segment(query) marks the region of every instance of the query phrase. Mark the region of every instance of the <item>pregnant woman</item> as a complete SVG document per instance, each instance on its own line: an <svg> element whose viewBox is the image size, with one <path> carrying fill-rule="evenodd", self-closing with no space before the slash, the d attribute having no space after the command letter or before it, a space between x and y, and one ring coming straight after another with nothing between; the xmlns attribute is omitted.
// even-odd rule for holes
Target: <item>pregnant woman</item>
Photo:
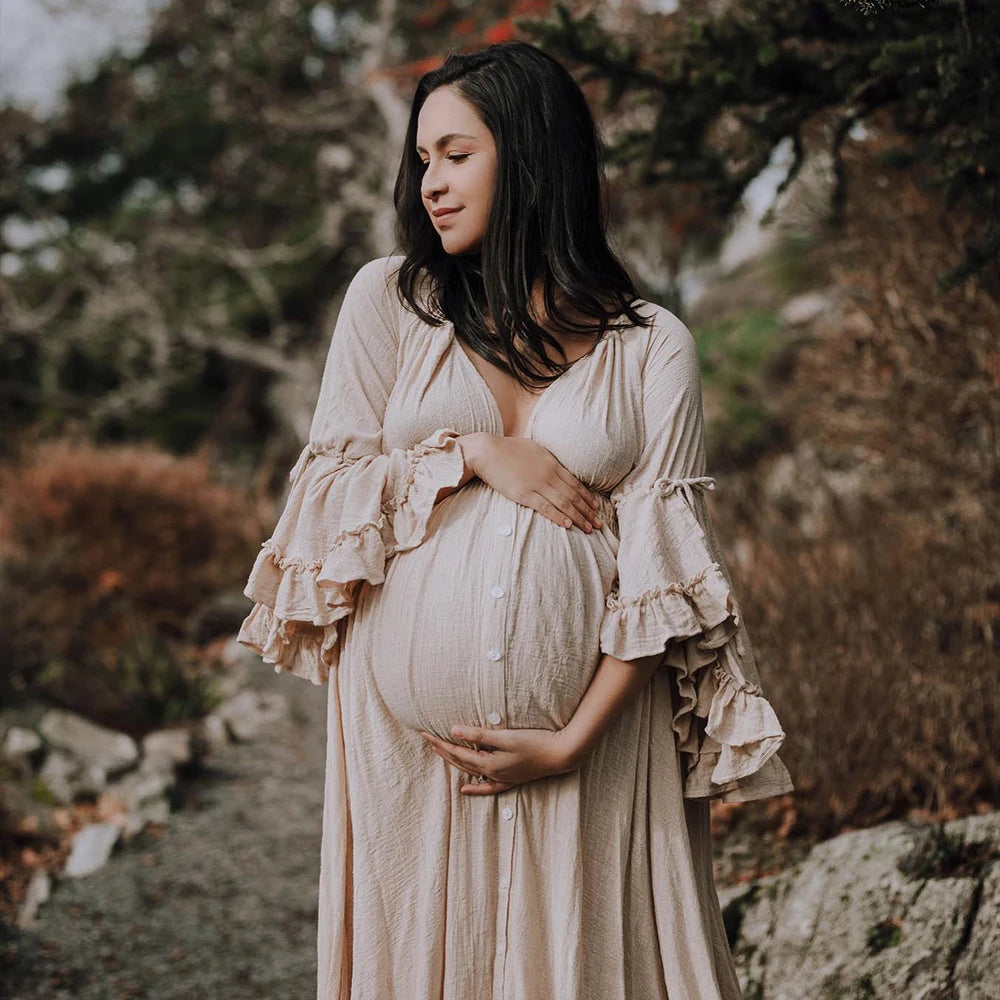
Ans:
<svg viewBox="0 0 1000 1000"><path fill-rule="evenodd" d="M695 344L687 327L666 308L641 299L606 241L600 146L593 118L578 85L560 64L530 44L512 41L450 58L417 85L395 193L399 253L363 264L350 283L333 333L309 439L291 473L291 489L273 535L263 543L244 593L255 602L238 637L277 669L328 687L327 763L320 879L318 999L336 1000L737 1000L741 995L713 881L708 802L759 799L793 790L777 752L785 734L761 690L750 642L707 512L701 388Z"/></svg>

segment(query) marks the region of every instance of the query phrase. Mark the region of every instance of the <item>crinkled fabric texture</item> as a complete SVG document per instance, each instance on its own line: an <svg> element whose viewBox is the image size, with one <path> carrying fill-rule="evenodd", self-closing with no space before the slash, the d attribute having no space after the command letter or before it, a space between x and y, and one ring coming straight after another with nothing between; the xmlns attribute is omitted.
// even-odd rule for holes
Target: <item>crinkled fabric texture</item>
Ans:
<svg viewBox="0 0 1000 1000"><path fill-rule="evenodd" d="M700 375L693 337L677 316L652 302L635 302L653 324L611 330L538 397L525 433L598 494L603 527L590 533L560 527L474 478L438 501L440 491L458 486L464 467L458 436L473 432L504 434L501 410L449 321L434 328L399 304L393 282L399 256L366 263L349 285L329 348L313 423L273 534L262 545L244 592L254 603L238 638L276 668L327 688L327 761L318 922L318 1000L480 1000L734 1000L741 995L713 880L708 800L742 801L789 793L793 785L778 753L785 734L761 687L753 649L704 498L717 484L705 471ZM625 660L660 654L651 682L609 729L577 770L476 797L460 792L469 777L432 752L420 729L457 743L452 725L557 730L568 724L604 653Z"/></svg>

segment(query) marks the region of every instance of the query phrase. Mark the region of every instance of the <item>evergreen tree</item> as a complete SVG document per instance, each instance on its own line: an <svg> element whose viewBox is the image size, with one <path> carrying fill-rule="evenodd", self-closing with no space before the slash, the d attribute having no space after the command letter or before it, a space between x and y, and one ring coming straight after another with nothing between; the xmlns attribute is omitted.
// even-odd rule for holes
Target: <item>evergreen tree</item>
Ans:
<svg viewBox="0 0 1000 1000"><path fill-rule="evenodd" d="M606 82L606 109L642 105L652 109L651 125L626 129L609 149L610 161L633 167L636 182L653 185L682 185L723 219L728 216L751 180L766 166L774 145L789 135L797 154L786 185L802 164L803 130L820 111L838 115L830 146L839 177L833 205L835 219L847 193L839 166L841 147L852 126L885 107L902 137L897 156L933 164L948 206L961 205L982 220L978 241L966 246L963 264L939 279L945 288L998 263L1000 241L1000 6L987 0L949 0L917 5L911 0L735 0L721 15L675 19L661 37L609 35L596 12L576 14L557 2L554 19L519 21L551 52L577 69L578 79Z"/></svg>

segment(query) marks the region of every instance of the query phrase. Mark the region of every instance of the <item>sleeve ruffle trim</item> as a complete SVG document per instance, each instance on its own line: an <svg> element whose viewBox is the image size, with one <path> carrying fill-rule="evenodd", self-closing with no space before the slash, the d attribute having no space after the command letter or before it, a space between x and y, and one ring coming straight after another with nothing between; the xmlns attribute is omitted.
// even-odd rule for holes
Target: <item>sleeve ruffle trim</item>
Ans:
<svg viewBox="0 0 1000 1000"><path fill-rule="evenodd" d="M339 658L336 622L350 613L353 608L355 590L362 579L376 585L384 581L385 552L379 522L371 522L339 534L327 556L321 563L308 564L284 558L271 541L264 542L243 592L256 603L239 630L237 641L255 651L278 672L291 672L316 684L326 683L331 667L336 666Z"/></svg>
<svg viewBox="0 0 1000 1000"><path fill-rule="evenodd" d="M720 787L744 779L761 770L778 749L786 736L773 709L758 686L745 680L738 664L739 613L718 563L713 563L689 581L667 584L626 602L610 594L601 632L601 650L625 661L665 652L663 664L673 668L677 699L672 722L680 751L702 755L684 793L690 797L696 784L704 785L706 763L713 762L709 783ZM703 741L693 723L695 714L706 718Z"/></svg>
<svg viewBox="0 0 1000 1000"><path fill-rule="evenodd" d="M330 667L336 665L338 654L338 625L316 626L307 622L280 619L271 608L261 603L257 603L242 624L237 637L238 641L261 655L264 661L274 665L275 672L290 672L317 685L328 683Z"/></svg>
<svg viewBox="0 0 1000 1000"><path fill-rule="evenodd" d="M458 485L464 471L464 459L455 431L441 430L413 448L408 471L400 495L392 499L377 519L341 530L322 559L310 562L287 557L270 539L262 544L243 593L256 603L239 630L237 640L257 652L279 672L290 672L318 684L324 683L339 660L336 622L352 612L356 590L362 580L376 586L384 582L386 561L393 553L417 546L424 538L436 497L441 487ZM387 511L392 510L393 545L387 550L384 532ZM308 464L300 455L299 475ZM302 455L321 454L307 446Z"/></svg>
<svg viewBox="0 0 1000 1000"><path fill-rule="evenodd" d="M391 499L389 505L392 515L395 544L392 552L415 548L425 538L427 523L434 508L437 494L442 487L452 487L458 484L465 470L465 461L458 439L458 432L448 429L440 429L412 449L407 477L400 495Z"/></svg>

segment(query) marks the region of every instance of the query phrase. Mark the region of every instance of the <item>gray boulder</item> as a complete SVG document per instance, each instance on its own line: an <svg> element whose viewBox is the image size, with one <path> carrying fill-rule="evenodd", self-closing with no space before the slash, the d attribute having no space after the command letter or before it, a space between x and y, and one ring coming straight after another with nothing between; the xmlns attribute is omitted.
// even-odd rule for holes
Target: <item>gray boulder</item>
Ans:
<svg viewBox="0 0 1000 1000"><path fill-rule="evenodd" d="M84 877L100 869L107 861L115 844L119 840L120 830L119 826L113 823L91 823L78 830L73 838L71 852L65 864L64 873L71 877Z"/></svg>
<svg viewBox="0 0 1000 1000"><path fill-rule="evenodd" d="M75 713L59 709L52 709L45 713L38 726L41 735L51 744L69 752L87 764L99 768L108 776L130 769L139 759L139 749L134 740L126 734L103 727Z"/></svg>
<svg viewBox="0 0 1000 1000"><path fill-rule="evenodd" d="M997 1000L1000 989L1000 811L928 827L897 820L869 829L850 831L816 845L804 861L790 869L748 884L719 891L748 1000Z"/></svg>

